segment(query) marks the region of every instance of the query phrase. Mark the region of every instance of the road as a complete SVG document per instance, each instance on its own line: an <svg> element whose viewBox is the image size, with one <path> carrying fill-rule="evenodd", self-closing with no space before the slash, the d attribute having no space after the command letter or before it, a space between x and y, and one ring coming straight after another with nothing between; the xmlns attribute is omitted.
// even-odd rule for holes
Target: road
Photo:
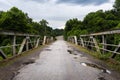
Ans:
<svg viewBox="0 0 120 80"><path fill-rule="evenodd" d="M78 51L74 49L74 48L64 41L62 40L57 40L57 41L53 43L47 47L43 49L40 53L39 58L35 60L35 62L31 64L29 64L25 66L19 70L17 75L12 79L15 80L119 80L110 75L113 73L109 70L103 68L97 64L96 64L91 61L90 61L89 57L88 57L84 55Z"/></svg>

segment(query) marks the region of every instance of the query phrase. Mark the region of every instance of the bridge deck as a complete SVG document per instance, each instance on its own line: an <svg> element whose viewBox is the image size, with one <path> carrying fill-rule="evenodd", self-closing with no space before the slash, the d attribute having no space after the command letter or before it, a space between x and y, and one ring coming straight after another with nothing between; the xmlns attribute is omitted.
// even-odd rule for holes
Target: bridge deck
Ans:
<svg viewBox="0 0 120 80"><path fill-rule="evenodd" d="M74 48L70 45L64 41L62 40L58 40L47 47L43 49L43 50L39 56L39 57L34 63L30 64L29 64L25 66L19 70L19 74L16 75L13 80L119 80L115 78L117 76L111 76L113 75L112 71L104 69L105 68L93 64L97 64L92 61L93 60L95 59L89 59L92 57L87 56L83 53L79 51L75 48ZM86 64L86 63L90 63L91 64Z"/></svg>

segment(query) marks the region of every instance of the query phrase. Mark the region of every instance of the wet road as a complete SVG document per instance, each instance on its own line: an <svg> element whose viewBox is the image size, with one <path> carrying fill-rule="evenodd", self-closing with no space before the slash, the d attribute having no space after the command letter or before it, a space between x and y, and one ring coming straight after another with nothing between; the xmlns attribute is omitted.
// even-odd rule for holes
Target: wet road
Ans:
<svg viewBox="0 0 120 80"><path fill-rule="evenodd" d="M73 48L64 41L62 40L58 40L44 49L43 50L40 54L38 59L36 59L35 63L30 64L25 66L18 71L19 72L18 75L15 76L13 80L117 80L109 75L112 73L108 70L105 70L95 65L85 64L88 63L92 63L89 59L82 54L77 51L73 51ZM84 62L86 63L83 63Z"/></svg>

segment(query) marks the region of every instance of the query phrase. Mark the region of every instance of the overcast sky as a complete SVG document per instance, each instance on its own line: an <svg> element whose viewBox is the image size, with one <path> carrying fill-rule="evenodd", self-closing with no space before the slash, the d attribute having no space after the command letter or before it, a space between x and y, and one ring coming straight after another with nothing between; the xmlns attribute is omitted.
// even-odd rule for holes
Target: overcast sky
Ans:
<svg viewBox="0 0 120 80"><path fill-rule="evenodd" d="M64 28L64 26L67 20L71 19L72 18L78 18L79 20L83 20L84 16L90 12L94 12L101 9L105 10L109 10L113 8L112 6L113 6L115 0L0 0L0 12L1 10L4 11L9 10L10 8L14 6L20 9L26 13L28 13L29 17L31 17L33 20L38 22L39 21L42 19L46 19L49 23L50 26L54 28Z"/></svg>

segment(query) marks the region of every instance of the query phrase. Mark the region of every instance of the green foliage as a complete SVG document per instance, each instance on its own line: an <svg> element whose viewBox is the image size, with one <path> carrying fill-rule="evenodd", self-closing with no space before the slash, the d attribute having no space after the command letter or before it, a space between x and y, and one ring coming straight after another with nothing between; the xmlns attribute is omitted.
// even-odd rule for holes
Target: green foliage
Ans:
<svg viewBox="0 0 120 80"><path fill-rule="evenodd" d="M59 36L63 35L63 31L65 30L62 29L55 29L54 28L53 33L55 36Z"/></svg>
<svg viewBox="0 0 120 80"><path fill-rule="evenodd" d="M16 33L16 31L19 32L29 32L30 27L31 28L28 23L28 20L26 16L22 11L15 7L11 8L9 11L2 13L2 15L0 19L0 26L2 29L3 30L15 31Z"/></svg>
<svg viewBox="0 0 120 80"><path fill-rule="evenodd" d="M76 18L74 18L69 20L66 22L66 23L64 31L64 37L66 41L67 39L67 37L75 34L79 33L79 31L74 31L78 29L79 30L83 28L82 24L83 23Z"/></svg>
<svg viewBox="0 0 120 80"><path fill-rule="evenodd" d="M117 11L120 10L120 0L115 0L115 2L113 6Z"/></svg>
<svg viewBox="0 0 120 80"><path fill-rule="evenodd" d="M53 30L52 28L47 25L49 24L46 20L42 19L41 22L40 20L38 24L38 22L31 21L33 20L28 16L28 14L23 12L17 8L15 7L12 8L6 12L2 11L0 11L0 30L9 31L24 33L38 34L42 36L45 35L51 36L53 35L55 36L63 33L64 32L60 29L61 30L57 29ZM55 32L56 34L53 33Z"/></svg>
<svg viewBox="0 0 120 80"><path fill-rule="evenodd" d="M111 10L106 11L100 10L99 10L95 12L91 12L84 17L83 21L81 21L76 18L71 19L67 21L65 26L64 33L64 37L66 41L68 37L68 36L72 36L75 35L79 37L79 35L84 34L89 34L99 32L107 31L116 29L120 29L120 0L116 0L113 7L115 8ZM106 43L112 44L116 44L117 46L120 42L120 36L119 34L115 34L115 35L106 36L107 39L110 39L106 41L108 42ZM107 56L108 58L109 54L104 54L106 55L101 55L100 58L102 59L106 59ZM107 46L107 49L112 50L116 49L114 48L116 47ZM96 41L100 41L101 39L99 38L95 38L98 40ZM120 56L118 58L120 61Z"/></svg>
<svg viewBox="0 0 120 80"><path fill-rule="evenodd" d="M15 7L12 8L6 12L2 11L0 13L0 30L9 31L24 33L37 34L41 35L42 36L46 35L51 36L55 34L53 34L54 30L50 27L47 25L49 24L46 20L42 19L41 22L40 20L38 24L38 22L31 21L33 20L28 16L28 14L23 12L17 8Z"/></svg>
<svg viewBox="0 0 120 80"><path fill-rule="evenodd" d="M61 30L57 29L53 30L49 25L48 27L48 22L46 20L42 19L42 20L38 22L34 22L32 19L32 18L29 17L27 13L22 12L22 11L15 7L14 7L9 10L5 12L4 11L0 11L0 30L5 31L15 32L20 33L24 33L37 34L41 36L42 38L45 35L49 36L53 36L54 37L58 35L61 35L63 32L63 30L59 29ZM11 36L0 36L0 42L1 40L0 46L7 46L12 45L11 39L12 41L13 37ZM6 53L7 56L11 56L11 52L12 53L11 51L10 53L11 49L10 47L8 48L1 49ZM24 37L18 37L17 40L17 42L15 43L20 44L22 42L23 38Z"/></svg>
<svg viewBox="0 0 120 80"><path fill-rule="evenodd" d="M71 19L67 21L65 26L64 33L64 37L66 41L68 36L72 36L74 35L78 36L82 34L86 34L105 31L116 29L120 29L120 9L119 11L120 7L120 0L116 0L114 5L114 9L106 11L100 10L99 10L95 12L91 12L85 16L86 17L82 20L84 21L81 21L76 18Z"/></svg>

